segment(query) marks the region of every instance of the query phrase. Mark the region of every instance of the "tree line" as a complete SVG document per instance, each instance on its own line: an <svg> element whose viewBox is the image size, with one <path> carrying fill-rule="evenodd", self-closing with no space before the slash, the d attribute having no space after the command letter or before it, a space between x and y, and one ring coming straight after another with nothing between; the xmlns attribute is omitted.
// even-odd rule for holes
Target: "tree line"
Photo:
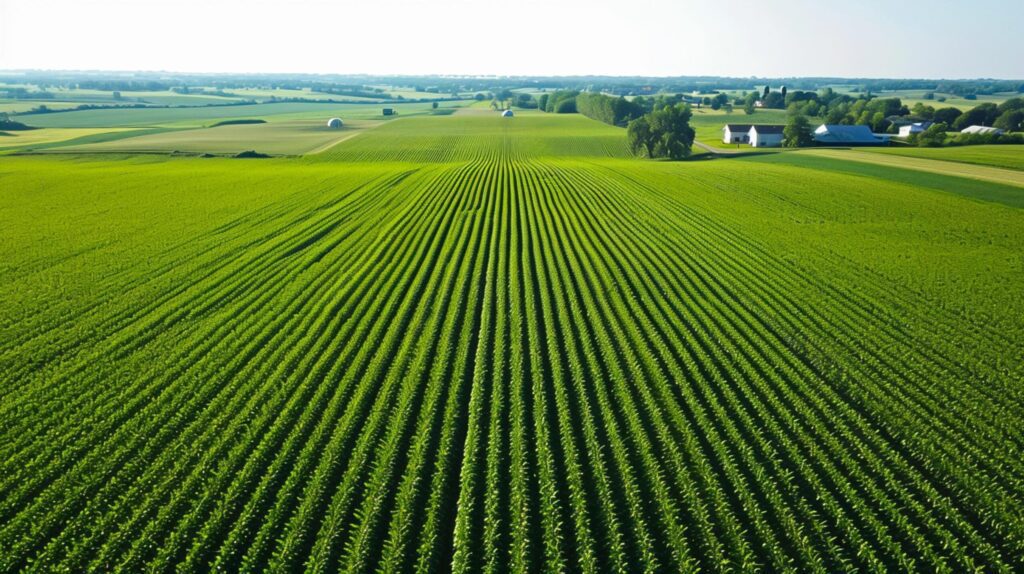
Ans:
<svg viewBox="0 0 1024 574"><path fill-rule="evenodd" d="M1024 98L1011 98L998 105L989 101L965 112L955 107L938 108L919 102L911 108L904 104L900 98L878 98L866 93L857 97L838 93L829 88L817 92L803 91L787 91L785 87L773 92L767 85L762 93L753 92L737 100L748 113L754 113L754 103L760 101L764 108L785 109L792 115L802 115L821 119L821 123L847 125L867 125L876 133L897 133L899 125L912 121L933 121L947 124L951 129L960 130L973 125L996 127L1009 131L1019 131L1024 117Z"/></svg>

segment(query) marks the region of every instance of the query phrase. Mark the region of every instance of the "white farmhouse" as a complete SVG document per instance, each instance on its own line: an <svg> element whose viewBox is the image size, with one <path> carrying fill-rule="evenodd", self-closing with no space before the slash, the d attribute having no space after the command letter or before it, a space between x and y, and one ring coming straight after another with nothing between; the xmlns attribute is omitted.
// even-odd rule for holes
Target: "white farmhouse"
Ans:
<svg viewBox="0 0 1024 574"><path fill-rule="evenodd" d="M728 124L723 127L723 143L749 143L749 133L752 126L750 125L734 124Z"/></svg>
<svg viewBox="0 0 1024 574"><path fill-rule="evenodd" d="M917 122L902 126L899 129L899 138L906 138L914 134L918 134L922 133L932 126L934 122L928 121L924 122Z"/></svg>
<svg viewBox="0 0 1024 574"><path fill-rule="evenodd" d="M781 146L784 138L784 126L780 125L752 125L748 133L748 138L752 147L777 147Z"/></svg>

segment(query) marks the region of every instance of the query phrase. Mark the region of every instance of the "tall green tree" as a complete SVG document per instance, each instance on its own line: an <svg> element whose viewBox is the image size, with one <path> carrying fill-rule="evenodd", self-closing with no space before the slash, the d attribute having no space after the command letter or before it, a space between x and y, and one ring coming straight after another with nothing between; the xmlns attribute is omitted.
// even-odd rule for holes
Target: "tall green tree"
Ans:
<svg viewBox="0 0 1024 574"><path fill-rule="evenodd" d="M627 129L627 139L628 145L632 153L639 157L653 157L655 139L647 116L645 115L629 123Z"/></svg>
<svg viewBox="0 0 1024 574"><path fill-rule="evenodd" d="M937 109L931 118L936 122L942 122L952 126L963 113L960 109L952 107Z"/></svg>
<svg viewBox="0 0 1024 574"><path fill-rule="evenodd" d="M1024 122L1024 110L1007 110L997 118L993 124L993 127L1005 130L1006 131L1020 131L1022 128L1022 122Z"/></svg>
<svg viewBox="0 0 1024 574"><path fill-rule="evenodd" d="M918 135L917 144L922 147L938 147L943 145L947 138L947 132L950 127L943 123L935 123L923 132Z"/></svg>
<svg viewBox="0 0 1024 574"><path fill-rule="evenodd" d="M695 132L689 124L692 114L688 105L681 104L661 108L631 122L627 129L627 139L630 149L637 155L645 155L650 158L665 158L675 160L683 159L690 155Z"/></svg>
<svg viewBox="0 0 1024 574"><path fill-rule="evenodd" d="M806 117L801 114L794 114L790 118L783 132L784 136L784 143L786 147L794 148L809 146L813 141L810 124Z"/></svg>

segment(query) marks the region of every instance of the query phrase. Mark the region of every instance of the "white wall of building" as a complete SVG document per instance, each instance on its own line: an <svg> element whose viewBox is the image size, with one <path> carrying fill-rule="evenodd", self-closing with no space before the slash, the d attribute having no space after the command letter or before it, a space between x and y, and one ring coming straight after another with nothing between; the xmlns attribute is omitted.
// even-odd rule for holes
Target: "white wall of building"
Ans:
<svg viewBox="0 0 1024 574"><path fill-rule="evenodd" d="M729 128L726 126L723 130L723 143L749 143L749 134L746 132L731 132Z"/></svg>
<svg viewBox="0 0 1024 574"><path fill-rule="evenodd" d="M761 134L752 128L749 133L750 144L754 147L781 147L784 135L780 133L773 133Z"/></svg>

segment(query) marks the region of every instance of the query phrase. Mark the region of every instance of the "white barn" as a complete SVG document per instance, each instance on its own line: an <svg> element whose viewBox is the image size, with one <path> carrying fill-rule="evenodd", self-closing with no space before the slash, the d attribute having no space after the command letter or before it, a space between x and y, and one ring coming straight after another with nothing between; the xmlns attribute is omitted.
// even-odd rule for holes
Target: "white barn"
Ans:
<svg viewBox="0 0 1024 574"><path fill-rule="evenodd" d="M973 125L961 130L961 133L966 134L993 134L1000 135L1004 133L1004 130L992 127Z"/></svg>
<svg viewBox="0 0 1024 574"><path fill-rule="evenodd" d="M926 122L918 122L902 126L899 129L899 138L908 138L910 135L922 133L935 123L927 120Z"/></svg>
<svg viewBox="0 0 1024 574"><path fill-rule="evenodd" d="M751 125L733 124L728 124L723 127L723 143L749 143Z"/></svg>
<svg viewBox="0 0 1024 574"><path fill-rule="evenodd" d="M752 125L748 133L748 138L752 147L777 147L781 146L784 138L784 126L780 125Z"/></svg>

